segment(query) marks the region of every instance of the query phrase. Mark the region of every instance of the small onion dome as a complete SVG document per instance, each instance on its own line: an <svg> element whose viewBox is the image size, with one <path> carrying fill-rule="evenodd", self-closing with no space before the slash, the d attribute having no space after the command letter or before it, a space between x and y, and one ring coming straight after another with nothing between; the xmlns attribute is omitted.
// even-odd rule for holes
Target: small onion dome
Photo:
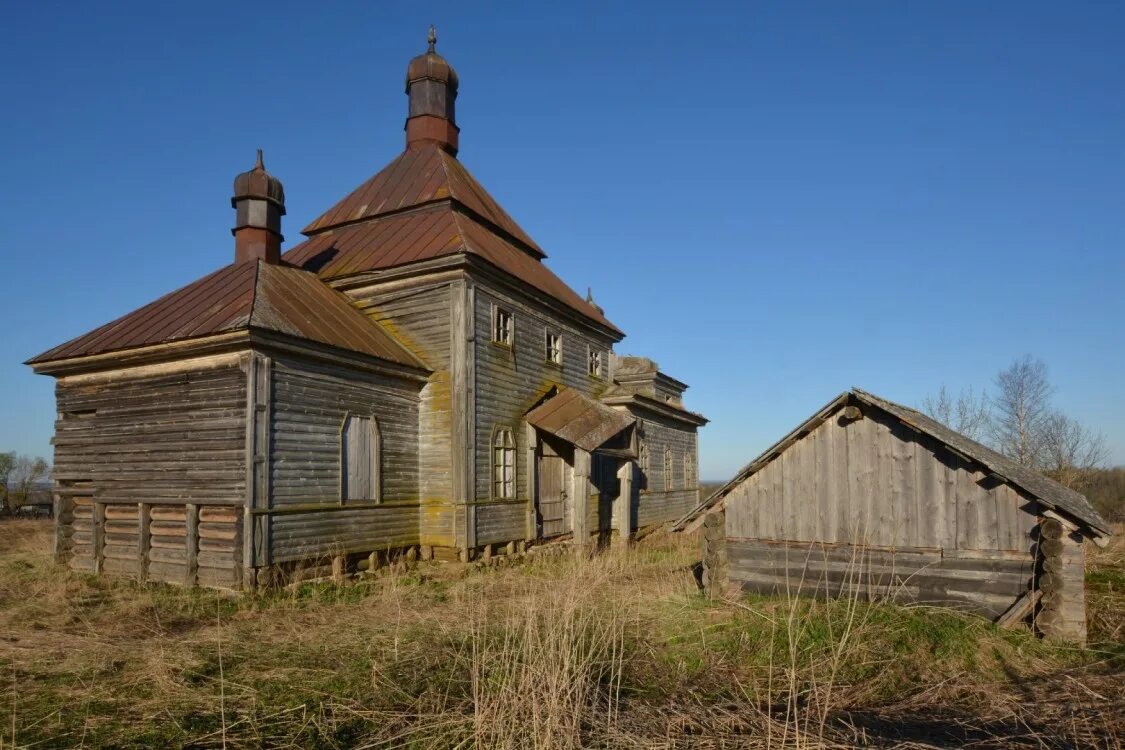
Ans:
<svg viewBox="0 0 1125 750"><path fill-rule="evenodd" d="M431 79L446 84L451 91L456 92L459 82L456 72L447 60L436 53L435 48L437 39L435 27L431 26L429 32L427 52L412 59L409 64L406 75L407 92L411 82L421 79Z"/></svg>
<svg viewBox="0 0 1125 750"><path fill-rule="evenodd" d="M263 199L275 204L280 210L281 215L285 215L284 202L284 191L281 181L269 173L264 166L262 149L258 149L256 165L250 170L237 175L234 181L234 194L231 200L232 206L236 206L238 201L248 199Z"/></svg>

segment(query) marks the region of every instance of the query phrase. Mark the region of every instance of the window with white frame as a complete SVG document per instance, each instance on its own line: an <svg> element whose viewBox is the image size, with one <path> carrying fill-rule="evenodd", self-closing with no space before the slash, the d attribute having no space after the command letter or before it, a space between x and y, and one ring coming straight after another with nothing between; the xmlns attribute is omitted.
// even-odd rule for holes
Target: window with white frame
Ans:
<svg viewBox="0 0 1125 750"><path fill-rule="evenodd" d="M515 444L511 430L506 428L500 428L495 431L493 441L493 499L516 499L515 449Z"/></svg>
<svg viewBox="0 0 1125 750"><path fill-rule="evenodd" d="M588 347L588 374L594 377L601 378L603 375L603 363L602 352L592 347Z"/></svg>
<svg viewBox="0 0 1125 750"><path fill-rule="evenodd" d="M497 306L493 306L493 333L492 338L493 342L506 346L511 346L513 339L513 318L511 312Z"/></svg>
<svg viewBox="0 0 1125 750"><path fill-rule="evenodd" d="M545 358L547 362L560 365L562 364L562 338L560 334L555 333L548 329L545 334Z"/></svg>
<svg viewBox="0 0 1125 750"><path fill-rule="evenodd" d="M380 470L381 438L377 420L372 416L348 414L345 418L341 428L340 449L341 501L376 501L380 499Z"/></svg>
<svg viewBox="0 0 1125 750"><path fill-rule="evenodd" d="M665 447L663 465L664 475L664 491L670 491L673 489L673 462L672 451Z"/></svg>

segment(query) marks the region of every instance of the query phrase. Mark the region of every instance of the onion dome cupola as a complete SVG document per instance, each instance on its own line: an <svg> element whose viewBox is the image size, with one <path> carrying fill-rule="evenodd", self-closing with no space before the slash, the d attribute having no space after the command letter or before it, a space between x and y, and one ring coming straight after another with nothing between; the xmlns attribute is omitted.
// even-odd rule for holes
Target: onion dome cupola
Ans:
<svg viewBox="0 0 1125 750"><path fill-rule="evenodd" d="M256 164L252 169L237 176L234 181L234 193L230 202L236 210L236 226L231 230L235 238L235 262L260 259L270 263L279 263L280 248L283 237L281 233L281 217L285 215L284 192L281 181L264 168L262 149L258 149Z"/></svg>
<svg viewBox="0 0 1125 750"><path fill-rule="evenodd" d="M458 149L459 131L455 119L455 102L459 83L457 75L452 66L435 51L437 39L435 27L430 26L427 52L412 59L409 64L406 75L406 92L409 98L408 118L405 125L407 150L427 144L436 144L452 155L456 156Z"/></svg>

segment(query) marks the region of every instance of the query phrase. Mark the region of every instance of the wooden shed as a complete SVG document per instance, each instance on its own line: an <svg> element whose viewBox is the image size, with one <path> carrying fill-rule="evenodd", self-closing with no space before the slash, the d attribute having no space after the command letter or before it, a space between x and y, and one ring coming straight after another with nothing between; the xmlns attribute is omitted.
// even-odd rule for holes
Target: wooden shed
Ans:
<svg viewBox="0 0 1125 750"><path fill-rule="evenodd" d="M912 409L855 389L843 393L747 465L731 480L673 526L678 531L704 527L704 554L708 585L717 590L824 595L857 594L950 606L1006 621L1029 620L1043 633L1082 641L1085 637L1083 544L1088 539L1103 545L1111 529L1083 496Z"/></svg>

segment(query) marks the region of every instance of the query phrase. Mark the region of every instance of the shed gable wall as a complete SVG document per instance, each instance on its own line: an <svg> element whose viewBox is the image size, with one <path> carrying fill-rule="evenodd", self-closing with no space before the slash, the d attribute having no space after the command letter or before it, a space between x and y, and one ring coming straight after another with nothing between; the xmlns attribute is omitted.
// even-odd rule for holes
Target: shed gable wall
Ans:
<svg viewBox="0 0 1125 750"><path fill-rule="evenodd" d="M1036 524L1033 503L1010 486L993 479L937 443L881 413L871 410L861 419L845 423L837 413L783 451L779 456L731 490L726 499L726 529L730 538L837 543L859 543L872 546L1028 552L1031 533Z"/></svg>

